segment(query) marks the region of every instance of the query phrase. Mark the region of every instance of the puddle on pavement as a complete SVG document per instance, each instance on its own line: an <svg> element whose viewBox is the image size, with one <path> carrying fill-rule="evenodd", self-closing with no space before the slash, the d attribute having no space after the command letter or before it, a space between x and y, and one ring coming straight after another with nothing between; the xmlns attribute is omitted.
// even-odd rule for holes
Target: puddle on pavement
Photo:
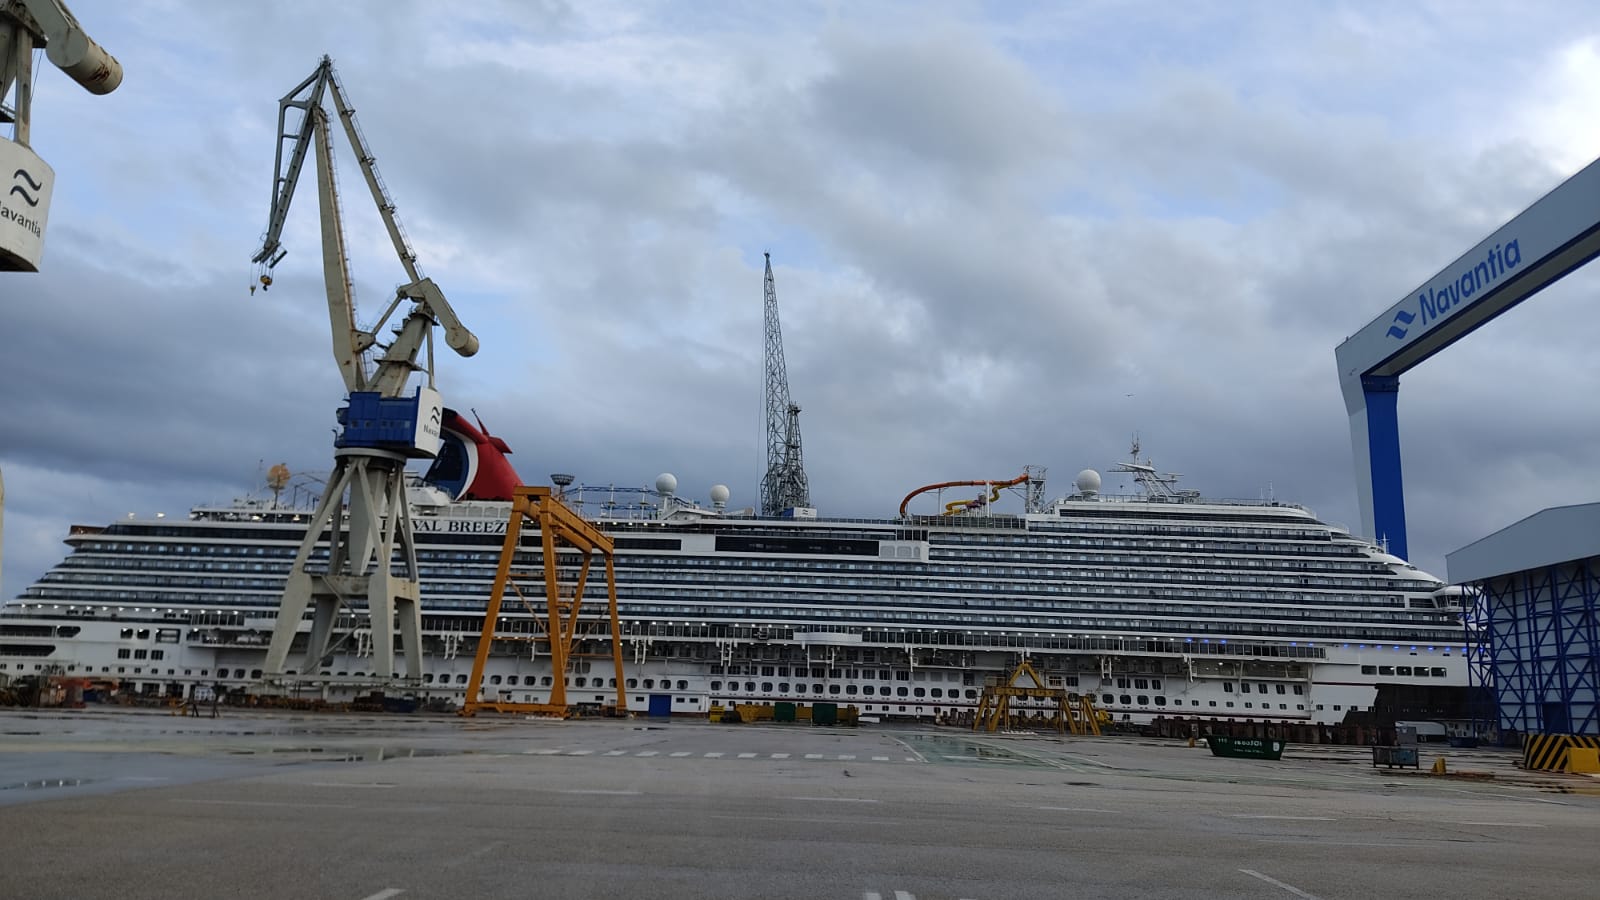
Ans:
<svg viewBox="0 0 1600 900"><path fill-rule="evenodd" d="M386 747L371 748L282 747L262 749L235 749L227 751L231 755L292 756L296 758L287 761L292 763L305 762L379 762L388 760L463 755L466 751L405 747Z"/></svg>
<svg viewBox="0 0 1600 900"><path fill-rule="evenodd" d="M964 738L938 735L908 735L900 739L932 762L962 764L1010 764L1028 766L1046 766L1043 761L1007 749Z"/></svg>
<svg viewBox="0 0 1600 900"><path fill-rule="evenodd" d="M96 779L43 779L39 780L0 784L0 791L9 790L33 790L75 787L95 783Z"/></svg>

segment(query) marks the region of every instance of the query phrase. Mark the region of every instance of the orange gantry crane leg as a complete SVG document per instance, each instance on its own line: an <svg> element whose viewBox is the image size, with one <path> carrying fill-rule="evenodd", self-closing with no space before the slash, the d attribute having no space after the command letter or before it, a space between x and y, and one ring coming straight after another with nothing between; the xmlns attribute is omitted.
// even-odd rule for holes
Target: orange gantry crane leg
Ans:
<svg viewBox="0 0 1600 900"><path fill-rule="evenodd" d="M513 496L511 514L461 715L470 716L481 710L562 717L569 715L565 680L576 646L583 636L578 634L579 616L594 554L600 554L604 561L610 630L611 654L615 670L615 710L620 714L628 712L614 571L614 548L612 539L567 506L545 486L518 487ZM483 675L494 640L547 642L552 666L552 684L548 703L522 703L482 699ZM500 615L508 587L524 605L536 627L533 634L500 631ZM538 530L543 548L540 572L516 571L515 562L524 528L530 523ZM581 554L575 585L562 584L559 549L575 549ZM544 608L541 612L530 598L538 581L543 581Z"/></svg>

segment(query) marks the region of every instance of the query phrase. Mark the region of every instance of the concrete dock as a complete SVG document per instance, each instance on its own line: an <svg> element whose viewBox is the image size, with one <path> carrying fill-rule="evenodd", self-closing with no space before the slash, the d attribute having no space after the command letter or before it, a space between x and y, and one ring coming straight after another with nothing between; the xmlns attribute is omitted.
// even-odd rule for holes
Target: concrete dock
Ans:
<svg viewBox="0 0 1600 900"><path fill-rule="evenodd" d="M1193 897L1308 898L1595 896L1593 847L1600 838L1600 781L1576 776L1532 776L1515 769L1513 753L1425 748L1422 774L1371 768L1366 748L1291 747L1281 762L1219 759L1182 743L1111 737L995 736L933 728L712 725L696 721L607 720L546 723L491 718L323 716L226 712L218 720L95 710L0 713L0 829L6 845L2 896L24 898L315 898L378 900L444 897L857 898ZM1450 770L1482 772L1494 778L1438 778L1425 771L1439 752Z"/></svg>

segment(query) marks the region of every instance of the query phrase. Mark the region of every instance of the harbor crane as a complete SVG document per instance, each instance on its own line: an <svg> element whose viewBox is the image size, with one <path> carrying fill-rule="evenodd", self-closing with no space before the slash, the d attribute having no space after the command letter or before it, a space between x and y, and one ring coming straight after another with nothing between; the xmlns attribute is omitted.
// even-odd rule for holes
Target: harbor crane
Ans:
<svg viewBox="0 0 1600 900"><path fill-rule="evenodd" d="M790 510L802 510L810 507L809 485L804 468L799 422L800 407L791 400L787 378L774 278L769 253L765 255L764 292L764 318L765 336L764 359L765 380L764 384L767 466L761 485L761 512L763 516L779 516Z"/></svg>
<svg viewBox="0 0 1600 900"><path fill-rule="evenodd" d="M341 431L335 441L335 464L287 578L265 664L267 679L305 678L333 651L335 630L346 607L359 618L363 603L371 632L373 672L378 679L421 683L420 585L412 521L405 488L405 465L411 459L436 457L442 445L442 403L434 381L434 325L443 327L446 345L465 358L477 353L478 339L464 327L437 285L423 274L330 57L324 56L314 72L279 101L277 151L269 217L261 246L251 260L259 266L258 283L265 292L272 284L272 273L287 253L279 241L309 148L314 150L320 210L323 270L334 356L348 393L347 406L338 412ZM324 97L329 95L407 277L373 328L363 329L357 321L334 170L333 139ZM314 611L303 667L288 669L290 651L308 607ZM406 667L403 677L396 669L394 637L397 624ZM427 383L406 394L412 373L421 371ZM392 321L397 321L387 346L377 338ZM315 552L326 539L326 561Z"/></svg>
<svg viewBox="0 0 1600 900"><path fill-rule="evenodd" d="M120 63L89 36L60 0L0 0L0 125L12 125L12 139L0 139L0 185L6 192L0 195L0 272L37 272L42 253L43 240L54 183L54 170L30 149L33 88L33 50L43 47L49 60L90 92L104 96L120 85L123 73ZM4 484L0 478L0 532L3 532ZM15 100L8 106L6 98L14 94Z"/></svg>

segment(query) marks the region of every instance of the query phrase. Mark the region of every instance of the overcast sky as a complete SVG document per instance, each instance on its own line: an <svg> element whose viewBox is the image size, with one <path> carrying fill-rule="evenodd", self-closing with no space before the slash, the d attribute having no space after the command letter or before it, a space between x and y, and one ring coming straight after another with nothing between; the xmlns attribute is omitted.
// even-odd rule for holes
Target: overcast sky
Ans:
<svg viewBox="0 0 1600 900"><path fill-rule="evenodd" d="M142 2L71 0L79 21L126 67L121 89L96 98L45 64L36 93L32 146L57 172L42 275L0 275L0 465L6 478L3 595L12 597L62 558L67 527L227 500L260 488L267 465L326 475L342 385L331 357L310 172L284 235L290 252L270 293L248 293L271 185L278 99L332 54L424 267L483 343L478 357L441 359L440 390L506 439L527 482L566 470L586 482L643 485L671 470L691 498L728 483L735 507L757 504L762 469L762 251L772 252L813 500L826 515L888 516L913 486L943 479L1012 477L1026 464L1049 466L1053 496L1080 470L1125 460L1134 432L1157 464L1209 496L1284 499L1358 530L1352 450L1333 357L1336 345L1600 152L1600 27L1585 3L1088 3L492 3ZM1598 499L1600 274L1579 273L1403 378L1401 429L1413 561L1443 577L1443 554L1546 506ZM348 152L339 167L361 314L371 319L403 276Z"/></svg>

